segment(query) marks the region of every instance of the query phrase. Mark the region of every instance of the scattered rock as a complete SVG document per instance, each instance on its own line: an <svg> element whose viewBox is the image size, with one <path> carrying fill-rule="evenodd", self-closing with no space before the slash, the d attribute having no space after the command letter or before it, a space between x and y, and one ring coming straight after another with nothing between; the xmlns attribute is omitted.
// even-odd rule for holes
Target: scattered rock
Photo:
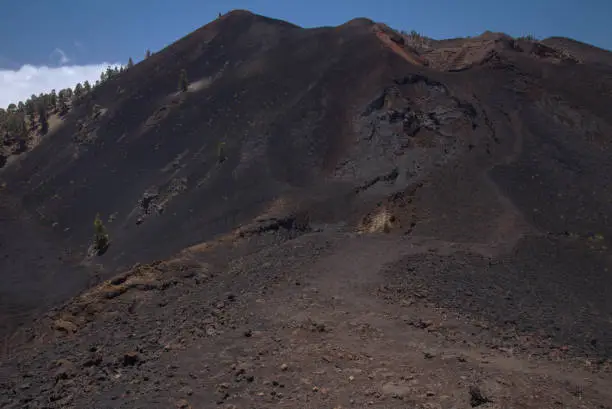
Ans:
<svg viewBox="0 0 612 409"><path fill-rule="evenodd" d="M428 328L433 325L433 321L429 320L427 320L417 319L419 320L411 321L409 324L415 328L424 329Z"/></svg>
<svg viewBox="0 0 612 409"><path fill-rule="evenodd" d="M486 403L487 403L491 402L489 398L485 396L484 396L479 387L475 386L470 386L469 390L470 398L470 403L472 407L477 407Z"/></svg>
<svg viewBox="0 0 612 409"><path fill-rule="evenodd" d="M176 408L181 409L191 409L191 406L187 400L183 399L180 400L176 402Z"/></svg>
<svg viewBox="0 0 612 409"><path fill-rule="evenodd" d="M69 321L61 319L59 319L54 321L53 325L54 329L67 333L75 333L77 330L77 325Z"/></svg>
<svg viewBox="0 0 612 409"><path fill-rule="evenodd" d="M126 366L132 366L136 364L141 361L141 357L140 356L137 352L133 351L124 354L123 359L123 365Z"/></svg>
<svg viewBox="0 0 612 409"><path fill-rule="evenodd" d="M413 392L413 390L409 385L405 384L399 384L391 382L383 385L381 390L382 394L390 396L394 398L401 399L411 396ZM374 394L374 392L371 393Z"/></svg>
<svg viewBox="0 0 612 409"><path fill-rule="evenodd" d="M103 359L101 355L96 353L95 353L85 360L83 364L84 367L88 367L97 366L101 364Z"/></svg>
<svg viewBox="0 0 612 409"><path fill-rule="evenodd" d="M193 393L193 389L188 386L183 386L185 387L181 388L180 392L187 395L187 396L191 396Z"/></svg>
<svg viewBox="0 0 612 409"><path fill-rule="evenodd" d="M283 371L287 371L288 369L288 365L284 363L280 366L280 369Z"/></svg>
<svg viewBox="0 0 612 409"><path fill-rule="evenodd" d="M75 367L73 363L65 359L61 359L55 362L55 366L57 369L55 372L55 378L56 382L60 380L65 380L71 378L75 376Z"/></svg>

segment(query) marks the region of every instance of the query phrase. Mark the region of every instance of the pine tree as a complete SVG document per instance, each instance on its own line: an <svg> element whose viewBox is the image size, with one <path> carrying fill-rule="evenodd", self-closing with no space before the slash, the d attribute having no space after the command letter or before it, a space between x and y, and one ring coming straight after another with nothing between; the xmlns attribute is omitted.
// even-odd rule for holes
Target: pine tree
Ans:
<svg viewBox="0 0 612 409"><path fill-rule="evenodd" d="M108 247L109 243L109 237L106 231L106 229L98 213L94 220L94 248L99 255L103 254Z"/></svg>
<svg viewBox="0 0 612 409"><path fill-rule="evenodd" d="M69 109L67 103L68 96L66 94L66 90L61 90L58 95L58 111L59 115L65 115L68 111Z"/></svg>
<svg viewBox="0 0 612 409"><path fill-rule="evenodd" d="M83 84L83 89L84 87L85 92L90 92L92 87L91 86L89 82L89 81L86 80Z"/></svg>
<svg viewBox="0 0 612 409"><path fill-rule="evenodd" d="M147 48L145 55L145 57L146 59L150 57L151 55L151 51L148 49Z"/></svg>
<svg viewBox="0 0 612 409"><path fill-rule="evenodd" d="M188 85L189 85L186 72L185 69L182 69L180 73L179 82L179 91L182 92L186 92L188 89Z"/></svg>
<svg viewBox="0 0 612 409"><path fill-rule="evenodd" d="M40 123L41 128L41 132L44 136L48 131L48 118L46 108L46 104L42 103L41 102L38 106L39 123Z"/></svg>
<svg viewBox="0 0 612 409"><path fill-rule="evenodd" d="M51 92L51 93L49 96L49 104L50 104L52 108L56 108L57 104L57 96L56 91L54 88Z"/></svg>
<svg viewBox="0 0 612 409"><path fill-rule="evenodd" d="M49 104L49 99L48 94L40 93L38 97L38 101L40 105L41 103L45 109L46 110Z"/></svg>
<svg viewBox="0 0 612 409"><path fill-rule="evenodd" d="M21 139L25 141L27 139L28 135L28 130L27 125L25 119L25 115L22 113L16 116L17 128L17 134L20 138Z"/></svg>
<svg viewBox="0 0 612 409"><path fill-rule="evenodd" d="M30 98L31 99L26 100L25 105L25 113L30 117L30 121L32 121L32 118L35 113L35 105L34 101Z"/></svg>
<svg viewBox="0 0 612 409"><path fill-rule="evenodd" d="M134 65L132 58L130 57L128 61L127 67L128 69L133 67Z"/></svg>
<svg viewBox="0 0 612 409"><path fill-rule="evenodd" d="M77 83L74 90L73 94L75 99L78 99L83 93L83 87L81 83Z"/></svg>

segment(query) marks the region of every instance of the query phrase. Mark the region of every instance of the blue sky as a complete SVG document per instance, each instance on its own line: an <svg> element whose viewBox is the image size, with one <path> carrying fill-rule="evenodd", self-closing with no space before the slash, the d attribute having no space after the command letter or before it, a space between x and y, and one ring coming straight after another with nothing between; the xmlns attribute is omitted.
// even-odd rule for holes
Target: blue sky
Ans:
<svg viewBox="0 0 612 409"><path fill-rule="evenodd" d="M354 17L366 17L386 23L397 29L414 30L434 38L444 38L479 34L486 30L506 32L511 35L533 34L540 38L555 35L567 36L612 50L612 0L444 0L202 0L2 0L3 5L0 17L0 38L5 38L0 49L0 70L17 70L25 64L36 66L91 66L126 62L131 55L136 62L142 58L147 48L156 51L212 20L218 13L238 8L289 21L305 27L340 24ZM2 106L2 89L0 85L0 106Z"/></svg>

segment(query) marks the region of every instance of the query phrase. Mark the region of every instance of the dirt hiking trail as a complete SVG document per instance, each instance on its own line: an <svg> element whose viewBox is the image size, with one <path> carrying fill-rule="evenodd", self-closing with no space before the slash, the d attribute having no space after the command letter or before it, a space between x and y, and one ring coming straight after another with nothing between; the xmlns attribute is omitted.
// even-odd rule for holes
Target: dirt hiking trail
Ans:
<svg viewBox="0 0 612 409"><path fill-rule="evenodd" d="M568 354L565 348L554 348L534 354L533 344L546 343L546 339L498 332L494 325L451 310L437 307L419 287L403 285L389 279L397 262L424 253L452 256L457 252L482 250L472 245L378 234L349 234L341 230L308 234L253 251L235 246L213 251L186 251L178 261L131 273L141 280L118 295L110 287L98 289L83 297L81 307L53 313L48 319L73 325L50 334L43 325L31 349L11 353L19 356L21 378L13 376L3 387L4 407L47 407L150 408L184 407L263 408L364 408L547 407L606 408L612 397L610 369ZM13 389L31 394L31 399L8 405ZM127 274L114 288L134 280ZM94 298L96 291L105 293L103 298ZM12 366L4 366L6 376Z"/></svg>

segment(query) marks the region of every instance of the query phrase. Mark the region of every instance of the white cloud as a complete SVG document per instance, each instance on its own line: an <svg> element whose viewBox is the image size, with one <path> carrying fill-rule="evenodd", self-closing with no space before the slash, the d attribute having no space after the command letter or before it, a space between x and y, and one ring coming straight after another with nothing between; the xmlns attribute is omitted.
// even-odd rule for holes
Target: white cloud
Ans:
<svg viewBox="0 0 612 409"><path fill-rule="evenodd" d="M78 83L87 80L93 85L100 77L101 72L105 70L107 66L120 66L119 62L113 64L105 63L89 65L78 65L55 67L25 65L17 70L10 70L0 69L0 107L5 108L11 103L16 103L27 100L33 94L48 93L53 89L60 90L66 88L73 88Z"/></svg>
<svg viewBox="0 0 612 409"><path fill-rule="evenodd" d="M63 50L59 48L55 48L51 55L53 56L57 54L59 58L59 63L60 65L64 65L71 61Z"/></svg>

